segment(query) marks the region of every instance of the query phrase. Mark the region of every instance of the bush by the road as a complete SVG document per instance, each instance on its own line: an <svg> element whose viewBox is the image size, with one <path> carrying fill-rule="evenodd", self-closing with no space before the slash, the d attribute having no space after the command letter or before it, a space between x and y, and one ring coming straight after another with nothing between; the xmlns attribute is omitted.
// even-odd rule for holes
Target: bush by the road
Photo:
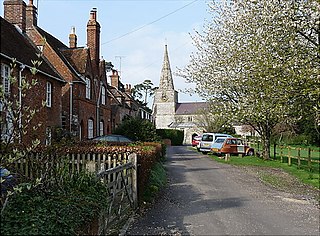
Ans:
<svg viewBox="0 0 320 236"><path fill-rule="evenodd" d="M171 144L175 146L178 146L183 144L184 134L184 132L180 130L170 129L158 129L156 130L157 134L162 138L160 139L169 139L171 140Z"/></svg>
<svg viewBox="0 0 320 236"><path fill-rule="evenodd" d="M156 133L156 129L154 124L148 120L139 118L140 117L131 117L126 119L118 126L114 132L116 134L120 134L126 136L134 141L149 142L160 140Z"/></svg>
<svg viewBox="0 0 320 236"><path fill-rule="evenodd" d="M22 192L15 194L11 197L7 206L1 215L1 235L64 235L87 234L81 231L84 225L94 220L103 209L106 209L107 205L100 199L106 199L108 195L106 187L91 174L87 173L79 173L72 176L67 175L62 177L64 184L60 186L56 185L44 189L41 185L31 189L23 189Z"/></svg>
<svg viewBox="0 0 320 236"><path fill-rule="evenodd" d="M106 202L100 200L108 197L106 186L92 174L85 172L70 174L66 165L66 169L58 170L59 175L55 175L55 178L43 180L37 185L29 189L23 188L10 197L8 202L1 215L1 235L42 235L46 234L53 235L79 235L88 234L86 226L97 219L100 213L107 208ZM133 144L129 146L112 146L94 142L80 145L69 146L65 148L55 149L62 154L57 156L62 158L63 154L70 153L124 153L137 153L139 166L138 171L138 197L141 203L144 190L149 182L150 175L155 176L153 168L156 163L163 159L164 153L164 145L157 143L145 143ZM36 170L41 173L41 168ZM42 166L46 166L46 163L42 163ZM3 207L3 201L1 201L1 207ZM9 169L14 172L14 169Z"/></svg>

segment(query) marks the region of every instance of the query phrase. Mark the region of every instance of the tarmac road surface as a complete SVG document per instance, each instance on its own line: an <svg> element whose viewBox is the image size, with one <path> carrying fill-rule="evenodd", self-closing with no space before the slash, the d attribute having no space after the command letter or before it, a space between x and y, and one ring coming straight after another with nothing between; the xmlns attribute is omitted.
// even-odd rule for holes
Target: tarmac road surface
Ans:
<svg viewBox="0 0 320 236"><path fill-rule="evenodd" d="M257 178L240 168L222 164L215 161L206 156L189 149L186 145L176 147L168 147L167 152L168 160L165 164L168 172L169 183L153 206L142 215L138 215L125 234L130 235L319 235L319 208L314 204L305 200L296 199L290 194L278 191L260 182Z"/></svg>

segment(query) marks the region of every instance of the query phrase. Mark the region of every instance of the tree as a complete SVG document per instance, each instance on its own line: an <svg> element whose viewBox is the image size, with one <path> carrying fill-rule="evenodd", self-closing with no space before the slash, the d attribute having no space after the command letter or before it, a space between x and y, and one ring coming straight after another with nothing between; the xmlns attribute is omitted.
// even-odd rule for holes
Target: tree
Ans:
<svg viewBox="0 0 320 236"><path fill-rule="evenodd" d="M1 185L6 191L1 192L1 215L8 202L10 196L21 191L23 187L30 188L39 184L39 179L36 179L33 183L19 176L19 181L22 183L6 184L6 177L11 175L9 170L16 169L19 160L25 157L40 144L40 140L36 139L32 140L31 144L23 142L23 136L32 131L36 131L41 125L40 123L35 126L31 126L31 121L38 111L45 105L43 100L42 103L42 107L31 107L26 105L22 102L22 98L26 97L28 91L38 83L34 76L37 72L37 68L41 65L42 61L36 60L32 61L33 66L30 70L30 76L21 76L21 71L26 69L24 65L20 64L14 59L13 59L7 76L0 85L0 122L1 126L0 133L0 162L1 172L5 172L1 179ZM4 188L7 184L10 188ZM10 90L15 90L15 92L10 92Z"/></svg>
<svg viewBox="0 0 320 236"><path fill-rule="evenodd" d="M115 134L119 134L124 135L131 139L135 141L140 141L144 142L149 141L149 142L158 140L159 138L156 133L156 129L154 124L148 120L142 119L139 117L128 117L118 126L114 132Z"/></svg>
<svg viewBox="0 0 320 236"><path fill-rule="evenodd" d="M261 136L263 147L263 157L267 159L270 157L270 140L273 128L279 123L295 123L304 116L308 116L311 112L319 120L319 103L316 99L319 95L319 39L319 21L320 7L318 1L288 0L283 1L273 0L241 0L237 1L227 1L211 2L209 6L213 17L211 22L207 22L202 33L197 32L193 38L197 51L191 55L190 63L178 73L190 82L196 83L196 92L214 104L211 110L211 114L222 114L235 122L251 125Z"/></svg>
<svg viewBox="0 0 320 236"><path fill-rule="evenodd" d="M144 98L144 104L147 104L148 97L152 96L153 95L156 88L154 87L153 86L153 82L152 84L151 80L144 80L143 83L135 85L132 90L132 95L139 100L139 99Z"/></svg>
<svg viewBox="0 0 320 236"><path fill-rule="evenodd" d="M115 66L111 63L113 62L105 62L105 67L107 72L110 72L114 67Z"/></svg>
<svg viewBox="0 0 320 236"><path fill-rule="evenodd" d="M235 131L230 121L227 117L225 117L223 113L209 113L207 108L205 109L199 109L195 118L198 126L200 127L207 132L222 133L226 133L233 134L236 132ZM209 110L212 110L211 106L216 107L214 104L210 104L210 101L208 106Z"/></svg>

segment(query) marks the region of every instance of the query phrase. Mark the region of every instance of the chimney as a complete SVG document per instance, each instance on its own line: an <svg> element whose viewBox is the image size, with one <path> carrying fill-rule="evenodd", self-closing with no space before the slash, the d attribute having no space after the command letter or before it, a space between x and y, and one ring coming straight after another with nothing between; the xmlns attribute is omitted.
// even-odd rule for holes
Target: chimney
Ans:
<svg viewBox="0 0 320 236"><path fill-rule="evenodd" d="M97 9L93 8L90 13L90 18L87 24L87 45L90 51L91 60L96 70L97 73L98 71L99 64L100 54L99 56L100 48L100 25L97 21Z"/></svg>
<svg viewBox="0 0 320 236"><path fill-rule="evenodd" d="M71 29L71 33L69 35L69 47L72 48L77 48L77 37L75 33L75 29L74 25Z"/></svg>
<svg viewBox="0 0 320 236"><path fill-rule="evenodd" d="M4 8L4 19L5 19L12 24L16 25L20 28L23 33L25 33L26 29L26 5L23 0L6 0L3 2Z"/></svg>
<svg viewBox="0 0 320 236"><path fill-rule="evenodd" d="M131 94L131 84L126 84L126 87L125 92L128 92L126 93Z"/></svg>
<svg viewBox="0 0 320 236"><path fill-rule="evenodd" d="M119 86L119 78L118 71L116 70L112 70L112 75L110 76L111 82L111 86L116 87L118 90Z"/></svg>
<svg viewBox="0 0 320 236"><path fill-rule="evenodd" d="M29 3L26 8L26 28L29 29L27 28L32 28L33 26L37 26L37 9L33 4L33 0L29 0Z"/></svg>

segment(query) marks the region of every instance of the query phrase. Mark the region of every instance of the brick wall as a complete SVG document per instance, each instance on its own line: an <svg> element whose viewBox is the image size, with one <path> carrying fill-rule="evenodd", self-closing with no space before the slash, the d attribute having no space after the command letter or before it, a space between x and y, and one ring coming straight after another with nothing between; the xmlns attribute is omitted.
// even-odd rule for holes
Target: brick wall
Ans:
<svg viewBox="0 0 320 236"><path fill-rule="evenodd" d="M34 75L31 74L29 68L26 67L21 74L21 78L31 83L32 80L36 80L37 83L26 90L22 91L22 124L27 128L23 130L28 132L22 136L22 141L26 143L31 143L32 140L39 139L43 145L46 139L46 128L49 127L53 129L61 126L61 89L64 84L56 80L50 78L44 75L39 72ZM17 64L17 67L13 70L12 74L17 80L17 82L11 84L10 93L11 99L17 100L19 96L18 84L19 78L19 68ZM50 82L52 86L52 94L51 107L43 106L43 103L46 99L46 90L47 82ZM28 125L26 123L27 115L31 113L27 109L33 110L37 110L35 114ZM1 60L1 63L9 64L12 62L5 60ZM18 111L18 107L14 110ZM19 126L16 124L14 125L17 127ZM35 127L39 127L36 130Z"/></svg>

